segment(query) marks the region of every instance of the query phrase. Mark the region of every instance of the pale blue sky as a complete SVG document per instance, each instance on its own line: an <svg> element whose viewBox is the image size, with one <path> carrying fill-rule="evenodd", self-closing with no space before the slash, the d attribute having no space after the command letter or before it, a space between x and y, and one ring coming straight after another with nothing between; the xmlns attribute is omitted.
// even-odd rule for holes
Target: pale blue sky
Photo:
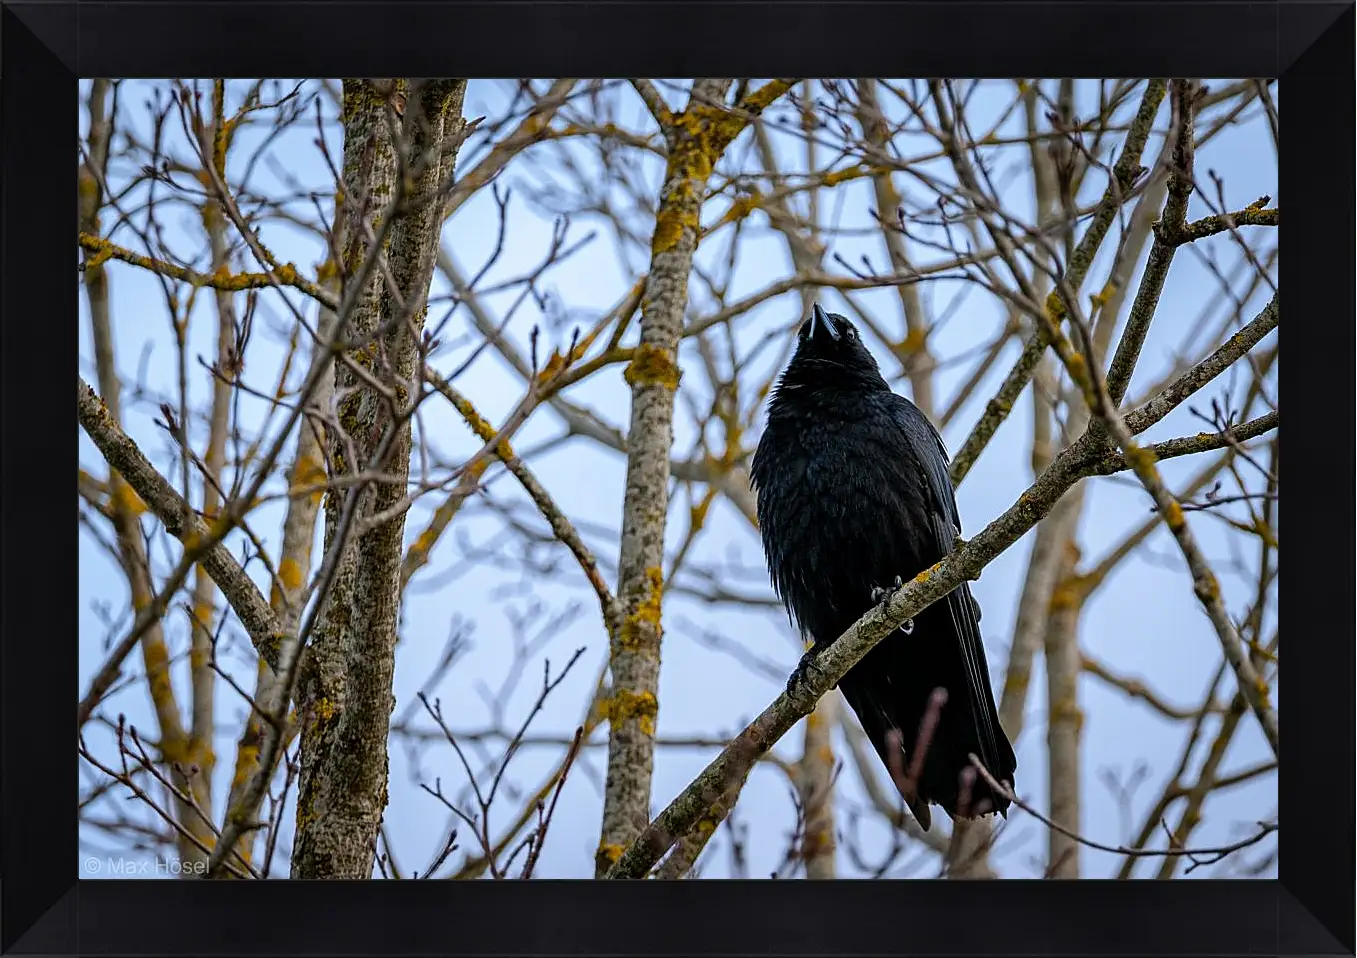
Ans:
<svg viewBox="0 0 1357 958"><path fill-rule="evenodd" d="M471 647L434 690L453 729L482 728L490 718L477 686L498 687L512 661L511 613L540 600L551 615L575 602L580 612L526 663L526 679L503 706L508 725L517 725L535 696L545 654L557 669L578 646L587 651L534 724L534 732L570 734L607 653L593 595L564 550L550 551L563 574L551 581L529 580L485 562L462 567L457 535L484 546L501 526L492 513L465 509L407 593L397 659L395 719L402 718L440 657L455 616L475 622ZM1084 610L1082 648L1123 674L1143 676L1170 702L1186 706L1200 700L1220 653L1171 538L1156 532L1149 549L1124 564ZM780 609L737 610L670 594L666 602L658 729L661 736L730 734L765 706L782 684L696 642L685 622L730 637L789 671L800 652ZM1135 824L1171 772L1187 729L1085 676L1079 690L1085 712L1082 833L1106 844L1125 841L1129 827L1098 773L1148 763L1151 773L1131 804ZM616 530L620 523L624 461L620 455L578 438L531 461L532 467L607 564L616 560ZM109 268L118 365L126 387L140 378L158 395L174 396L178 374L160 283L147 273L117 262ZM402 869L422 869L441 844L450 815L415 783L441 776L446 790L465 781L447 745L426 749L417 764L393 741L387 826ZM571 223L570 240L597 235L543 282L575 324L586 326L620 299L634 280L606 223L580 216ZM957 494L968 537L1002 512L1030 482L1030 395L1026 394ZM604 749L594 747L566 785L537 873L544 878L589 876L598 835ZM1167 369L1204 304L1221 296L1200 256L1178 255L1129 395L1136 396ZM1276 155L1256 103L1246 123L1222 133L1197 155L1198 177L1215 170L1232 210L1277 191ZM96 611L101 603L113 610L119 635L128 625L126 582L107 554L82 530L80 557L80 694L101 662L110 631ZM793 820L787 779L765 764L751 777L736 814L748 828L749 872L764 876L779 864ZM1002 681L1030 534L992 564L972 587L985 612L982 626L996 687ZM1117 481L1097 480L1090 485L1079 535L1086 562L1100 557L1149 515L1147 496ZM729 560L751 571L742 579L726 578L751 594L770 595L757 538L744 520L720 498L692 561L710 566ZM1211 797L1193 844L1227 843L1276 811L1276 776L1267 776ZM520 275L539 264L551 237L551 219L518 188L510 204L508 243L484 284ZM730 300L757 291L792 271L783 239L757 213L748 224ZM444 229L444 243L466 273L480 269L498 228L488 188L462 207ZM932 340L933 354L946 358L990 342L1003 318L988 295L977 289ZM458 384L489 419L500 420L521 396L521 382L492 350L486 350ZM1045 807L1044 675L1034 674L1025 730L1018 742L1018 791ZM290 314L270 293L261 298L246 375L257 386L274 382ZM1046 852L1044 827L1020 812L1012 815L997 860L1006 878L1038 875ZM308 189L329 189L329 173L313 143L315 124L305 124L277 139L272 156ZM423 407L422 426L442 459L458 462L480 444L437 396ZM662 750L654 779L654 812L662 808L715 753L707 748ZM1219 521L1197 514L1190 520L1237 612L1253 586L1227 568L1232 549ZM629 391L617 366L572 389L569 395L625 429ZM794 291L763 303L738 323L741 350L796 320L800 299ZM223 683L218 686L218 808L224 800L243 702ZM869 226L870 188L861 180L823 197L820 216L843 225ZM156 403L132 403L124 395L124 426L155 461L169 468L169 439L151 423ZM308 270L324 256L316 238L272 223L263 236L280 257ZM195 216L184 206L163 218L167 241L182 255L203 256L206 245ZM514 758L509 778L531 789L560 757L556 747L529 747ZM128 81L122 88L121 119L145 138L151 81ZM153 734L154 718L140 683L102 707ZM1247 719L1222 766L1229 772L1265 759L1267 744ZM1011 83L983 84L971 102L972 125L982 129L1011 99ZM253 686L253 654L234 620L221 659L245 687ZM494 117L505 101L506 82L472 80L464 112ZM181 702L188 703L185 615L177 610L167 620ZM992 378L943 431L950 448L960 445L998 381ZM191 322L190 357L210 356L216 319L204 295ZM865 230L830 246L853 264L866 252L879 267L886 262L878 235ZM526 450L561 431L559 417L544 408L521 430L515 445ZM465 315L455 315L434 364L445 371L460 363ZM891 329L903 328L894 291L879 289L860 298ZM1146 434L1151 442L1202 429L1184 406ZM500 183L512 186L549 168L554 152L538 148L532 167L513 162ZM1012 212L1029 216L1031 191L1025 169L1002 190ZM253 526L276 548L282 510L276 503L255 514ZM963 284L937 281L922 288L938 316ZM1084 848L1083 875L1105 878L1120 860ZM526 353L528 329L543 316L530 300L509 329ZM936 390L944 403L971 371L969 362L941 372ZM94 383L88 316L81 292L81 374ZM648 132L651 122L636 97L627 92L622 124ZM693 449L693 427L681 397L674 454ZM195 409L205 406L209 381L194 359L188 382ZM236 177L263 131L247 128L232 153ZM667 540L675 548L686 528L686 497L678 493ZM706 877L730 874L723 836L703 866ZM839 780L844 799L862 805L861 786L851 760ZM261 163L251 183L268 195L283 189L277 171ZM498 502L525 503L514 482L495 477L490 490ZM1166 462L1164 476L1180 484L1207 461ZM107 836L83 827L82 857L110 849ZM1208 247L1228 274L1238 255L1227 237ZM102 476L107 469L81 432L81 464ZM436 498L410 513L407 540L420 533ZM647 195L655 195L662 167L653 155L643 165ZM699 264L727 255L728 234L700 249ZM863 823L864 845L889 846L884 825ZM695 282L688 314L704 316L711 302ZM89 741L112 756L110 735L91 726ZM263 405L246 397L241 406L247 422L257 423ZM683 381L703 405L707 385L694 373ZM798 725L778 751L795 757L802 734ZM157 545L152 554L161 575L174 559ZM1265 289L1245 304L1248 319L1267 301ZM544 354L570 334L548 332L544 325ZM329 121L326 139L338 157L340 131ZM917 203L923 194L903 175L899 187ZM188 155L172 120L168 133L180 157ZM1094 266L1088 288L1107 272L1105 254ZM1096 196L1105 181L1095 172L1084 189ZM1017 354L1014 344L995 367L1004 372ZM497 808L501 824L518 804L510 800ZM842 301L827 291L820 301L841 312ZM840 852L841 874L856 874L851 861ZM469 169L478 152L464 152L459 169ZM1210 212L1194 195L1190 216ZM926 263L937 254L916 249L916 263ZM230 83L233 104L247 84ZM512 294L487 300L502 309ZM1166 102L1154 128L1168 123ZM746 137L731 152L747 156Z"/></svg>

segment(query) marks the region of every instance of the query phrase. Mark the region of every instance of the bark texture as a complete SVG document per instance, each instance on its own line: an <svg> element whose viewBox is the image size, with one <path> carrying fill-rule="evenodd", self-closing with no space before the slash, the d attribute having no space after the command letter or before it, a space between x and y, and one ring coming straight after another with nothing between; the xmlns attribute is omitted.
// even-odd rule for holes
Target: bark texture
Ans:
<svg viewBox="0 0 1357 958"><path fill-rule="evenodd" d="M370 878L374 866L377 836L387 799L387 740L393 703L392 682L399 608L404 512L375 524L350 541L341 533L340 518L352 494L359 519L390 509L405 493L411 440L408 410L417 397L422 366L420 347L429 285L460 134L465 81L344 81L343 279L361 278L373 242L385 242L385 268L371 269L355 298L348 330L352 360L373 374L389 392L385 396L341 364L336 366L339 432L330 444L331 472L337 475L377 469L392 480L343 493L332 489L326 502L325 549L342 548L338 571L318 623L309 671L301 678L302 762L292 874L296 878Z"/></svg>
<svg viewBox="0 0 1357 958"><path fill-rule="evenodd" d="M627 465L618 574L621 621L610 625L612 690L608 703L609 745L601 837L596 856L596 875L603 876L649 821L660 654L664 548L675 395L681 374L677 358L688 294L688 278L698 240L701 210L713 166L751 118L789 88L789 81L774 81L749 96L734 111L722 104L732 80L698 80L684 112L673 116L651 95L646 100L663 129L669 150L651 246L650 269L641 307L640 343L625 375L632 392L627 445Z"/></svg>

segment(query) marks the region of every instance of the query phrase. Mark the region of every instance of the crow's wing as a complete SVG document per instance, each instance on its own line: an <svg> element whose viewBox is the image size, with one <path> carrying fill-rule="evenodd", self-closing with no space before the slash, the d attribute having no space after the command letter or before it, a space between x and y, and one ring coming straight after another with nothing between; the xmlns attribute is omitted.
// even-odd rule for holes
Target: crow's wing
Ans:
<svg viewBox="0 0 1357 958"><path fill-rule="evenodd" d="M979 758L997 779L1011 779L1017 763L1011 747L1001 728L990 682L984 647L979 628L979 607L966 582L938 602L946 605L959 642L972 714L981 751ZM903 441L920 469L930 506L929 525L934 541L929 543L940 557L950 553L962 530L949 468L949 457L944 441L925 414L905 398L892 393L891 417L901 431Z"/></svg>

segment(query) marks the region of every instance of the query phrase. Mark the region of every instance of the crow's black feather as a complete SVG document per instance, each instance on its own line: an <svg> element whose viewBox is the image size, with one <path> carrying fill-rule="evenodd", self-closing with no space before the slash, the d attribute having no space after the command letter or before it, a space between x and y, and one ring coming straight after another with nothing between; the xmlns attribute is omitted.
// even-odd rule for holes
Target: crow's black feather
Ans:
<svg viewBox="0 0 1357 958"><path fill-rule="evenodd" d="M950 553L961 530L945 445L928 418L910 401L892 392L852 323L817 306L800 331L796 351L770 397L767 425L751 463L761 535L772 583L793 621L816 649L833 641L877 601L878 590L912 577ZM890 767L890 732L897 731L904 751L899 767L908 771L931 696L938 687L947 691L913 794L904 795L921 826L930 827L929 804L939 804L953 818L1005 811L1010 803L970 770L968 754L974 752L996 779L1013 784L1017 760L998 719L979 627L980 609L965 583L881 641L838 684L882 760Z"/></svg>

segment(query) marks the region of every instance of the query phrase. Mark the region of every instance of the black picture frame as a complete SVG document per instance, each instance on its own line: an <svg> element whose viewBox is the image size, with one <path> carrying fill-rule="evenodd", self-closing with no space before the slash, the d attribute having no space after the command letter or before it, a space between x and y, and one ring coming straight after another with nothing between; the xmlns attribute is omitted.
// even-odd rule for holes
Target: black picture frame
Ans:
<svg viewBox="0 0 1357 958"><path fill-rule="evenodd" d="M0 950L14 954L369 954L960 954L1354 954L1354 645L1351 619L1354 446L1349 433L1353 397L1354 13L1348 2L1004 3L402 3L5 2L0 17L0 625ZM1276 76L1287 97L1288 127L1279 176L1287 188L1289 297L1301 292L1297 348L1305 358L1282 374L1291 404L1290 475L1311 491L1287 497L1291 543L1280 603L1300 639L1288 644L1288 762L1280 768L1280 803L1288 826L1279 879L1270 881L732 882L215 882L77 881L75 728L76 528L68 513L75 424L47 395L60 393L55 356L76 357L75 143L78 77L436 75L643 75ZM723 34L749 38L737 49L703 38L717 21ZM71 221L52 213L69 197ZM513 44L487 42L511 28Z"/></svg>

